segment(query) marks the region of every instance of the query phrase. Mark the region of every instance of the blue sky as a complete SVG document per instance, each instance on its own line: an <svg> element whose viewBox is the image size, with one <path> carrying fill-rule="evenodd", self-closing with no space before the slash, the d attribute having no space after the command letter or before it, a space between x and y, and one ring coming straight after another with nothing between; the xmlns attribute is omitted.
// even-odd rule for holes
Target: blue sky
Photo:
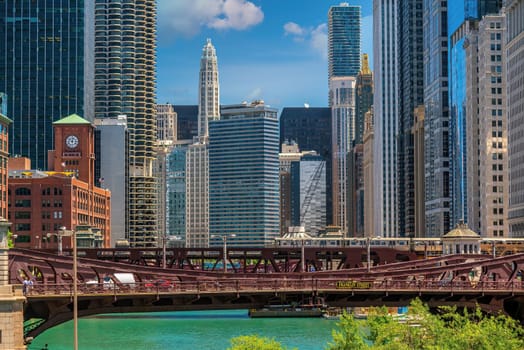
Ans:
<svg viewBox="0 0 524 350"><path fill-rule="evenodd" d="M217 50L222 104L232 104L261 98L268 104L276 108L299 106L307 103L313 107L327 106L327 13L330 7L341 2L322 0L158 0L157 103L197 104L199 62L202 48L207 38L211 38ZM372 0L349 1L351 5L362 5L362 51L372 55Z"/></svg>

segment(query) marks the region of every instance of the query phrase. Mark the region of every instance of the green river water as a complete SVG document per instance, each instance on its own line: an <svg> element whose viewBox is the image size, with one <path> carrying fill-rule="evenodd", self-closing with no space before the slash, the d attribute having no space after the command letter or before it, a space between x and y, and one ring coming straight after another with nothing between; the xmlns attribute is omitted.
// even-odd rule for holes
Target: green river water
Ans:
<svg viewBox="0 0 524 350"><path fill-rule="evenodd" d="M273 338L288 347L303 350L322 350L331 339L331 332L336 326L336 321L319 318L290 318L252 319L248 317L247 310L230 310L226 311L188 312L137 313L131 314L109 314L79 319L79 350L107 350L111 349L140 350L174 349L179 350L226 350L230 344L230 339L237 336L255 334ZM52 328L41 334L28 346L28 350L40 350L48 344L48 350L69 350L73 348L73 321Z"/></svg>

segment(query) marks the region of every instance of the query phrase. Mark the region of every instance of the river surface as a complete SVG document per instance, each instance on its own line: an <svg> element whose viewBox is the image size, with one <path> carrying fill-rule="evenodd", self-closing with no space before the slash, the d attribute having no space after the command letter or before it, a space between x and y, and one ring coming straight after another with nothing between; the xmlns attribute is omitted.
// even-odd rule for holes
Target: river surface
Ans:
<svg viewBox="0 0 524 350"><path fill-rule="evenodd" d="M122 314L108 314L79 319L79 350L86 350L158 350L164 349L185 350L226 350L230 345L230 339L237 336L255 334L275 339L287 347L302 350L322 350L331 339L331 332L336 326L336 321L319 318L262 318L252 319L248 317L247 310L230 310L226 311L136 313ZM40 350L48 343L48 350L69 350L73 348L73 322L69 321L48 330L35 338L28 350Z"/></svg>

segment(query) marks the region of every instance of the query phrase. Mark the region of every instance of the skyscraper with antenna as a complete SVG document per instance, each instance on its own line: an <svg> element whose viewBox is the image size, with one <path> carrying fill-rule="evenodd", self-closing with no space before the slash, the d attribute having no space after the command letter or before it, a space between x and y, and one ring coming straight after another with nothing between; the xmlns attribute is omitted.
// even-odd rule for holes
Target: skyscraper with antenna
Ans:
<svg viewBox="0 0 524 350"><path fill-rule="evenodd" d="M220 120L220 109L218 67L216 51L209 38L203 48L200 64L199 85L199 97L198 128L198 134L199 138L207 138L208 134L208 120ZM199 142L206 143L206 141L201 139Z"/></svg>
<svg viewBox="0 0 524 350"><path fill-rule="evenodd" d="M209 180L208 127L209 120L220 120L219 82L217 57L215 48L212 44L211 39L207 39L202 51L199 76L198 131L198 135L194 140L193 144L188 147L186 158L186 247L207 247L209 243Z"/></svg>

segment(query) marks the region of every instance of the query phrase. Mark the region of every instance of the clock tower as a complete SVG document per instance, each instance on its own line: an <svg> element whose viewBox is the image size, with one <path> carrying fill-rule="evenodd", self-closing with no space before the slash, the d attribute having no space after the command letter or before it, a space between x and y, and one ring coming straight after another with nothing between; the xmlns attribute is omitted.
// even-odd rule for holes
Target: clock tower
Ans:
<svg viewBox="0 0 524 350"><path fill-rule="evenodd" d="M87 120L75 114L73 114L53 123L54 133L54 151L51 151L49 159L49 169L59 172L70 172L78 179L92 185L94 184L94 164L95 160L94 139L94 126Z"/></svg>

